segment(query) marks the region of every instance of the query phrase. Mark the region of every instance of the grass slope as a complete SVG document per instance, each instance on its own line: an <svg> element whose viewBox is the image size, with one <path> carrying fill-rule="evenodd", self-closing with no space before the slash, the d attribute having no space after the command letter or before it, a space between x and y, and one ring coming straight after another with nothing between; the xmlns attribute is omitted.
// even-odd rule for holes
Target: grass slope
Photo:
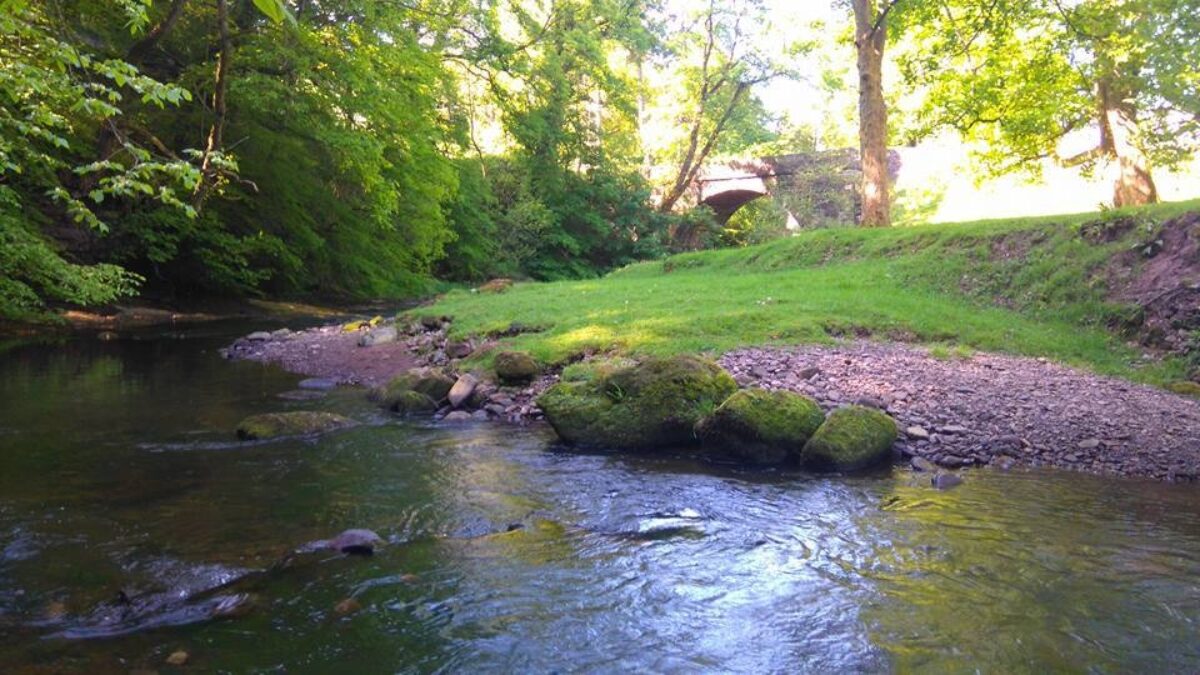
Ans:
<svg viewBox="0 0 1200 675"><path fill-rule="evenodd" d="M548 363L563 363L584 352L652 353L721 352L740 346L826 342L842 337L863 336L942 344L937 353L952 354L968 348L1043 357L1133 379L1159 383L1181 377L1185 368L1179 359L1149 362L1105 328L1128 309L1106 303L1104 265L1116 254L1140 245L1163 219L1200 207L1198 201L1163 205L1133 211L875 230L845 228L816 231L754 247L685 254L659 261L636 264L595 280L520 284L499 296L458 290L443 296L429 311L455 317L452 332L457 337L501 331L514 322L546 327L546 331L504 339L504 347L527 350ZM1081 237L1081 226L1094 230L1129 217L1137 224L1110 243Z"/></svg>

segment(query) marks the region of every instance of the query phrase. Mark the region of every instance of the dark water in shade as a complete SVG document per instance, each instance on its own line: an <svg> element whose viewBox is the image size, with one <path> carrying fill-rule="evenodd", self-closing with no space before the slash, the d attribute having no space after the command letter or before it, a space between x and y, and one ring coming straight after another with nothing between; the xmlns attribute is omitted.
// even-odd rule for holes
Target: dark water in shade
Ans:
<svg viewBox="0 0 1200 675"><path fill-rule="evenodd" d="M733 471L675 459L574 454L555 450L546 431L492 426L445 428L381 416L352 389L320 401L290 402L275 397L300 379L257 364L223 362L214 352L226 339L214 337L0 346L0 672L173 672L163 659L178 648L192 655L185 670L241 672L862 672L927 670L943 672L1194 672L1200 670L1200 489L1050 472L969 474L964 485L949 492L934 492L905 470L851 478ZM364 426L318 439L238 445L230 430L252 412L310 408L340 411ZM373 528L391 543L369 559L316 553L271 568L290 549L351 527ZM237 617L210 620L214 604L228 597L249 598ZM333 608L352 596L362 608L344 617ZM134 599L135 611L111 603L121 589ZM208 593L203 591L257 570L268 570Z"/></svg>

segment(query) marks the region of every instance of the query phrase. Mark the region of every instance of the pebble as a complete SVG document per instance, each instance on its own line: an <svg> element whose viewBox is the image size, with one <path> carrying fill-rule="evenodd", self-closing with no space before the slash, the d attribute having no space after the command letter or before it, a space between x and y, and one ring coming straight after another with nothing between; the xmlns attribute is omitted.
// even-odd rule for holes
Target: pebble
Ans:
<svg viewBox="0 0 1200 675"><path fill-rule="evenodd" d="M920 472L934 473L937 471L937 467L931 462L929 460L919 456L914 456L911 461L911 465L914 470Z"/></svg>
<svg viewBox="0 0 1200 675"><path fill-rule="evenodd" d="M354 598L347 598L337 603L334 607L334 612L339 615L344 616L354 613L362 609L362 605Z"/></svg>
<svg viewBox="0 0 1200 675"><path fill-rule="evenodd" d="M906 435L913 439L922 440L928 440L930 436L929 432L921 426L914 426L916 425L908 427L905 431Z"/></svg>
<svg viewBox="0 0 1200 675"><path fill-rule="evenodd" d="M178 650L171 653L166 659L166 663L173 666L182 666L186 664L190 657L189 653L183 650Z"/></svg>
<svg viewBox="0 0 1200 675"><path fill-rule="evenodd" d="M946 490L961 484L963 481L961 477L955 474L949 473L938 473L931 478L931 484L935 489L942 490Z"/></svg>

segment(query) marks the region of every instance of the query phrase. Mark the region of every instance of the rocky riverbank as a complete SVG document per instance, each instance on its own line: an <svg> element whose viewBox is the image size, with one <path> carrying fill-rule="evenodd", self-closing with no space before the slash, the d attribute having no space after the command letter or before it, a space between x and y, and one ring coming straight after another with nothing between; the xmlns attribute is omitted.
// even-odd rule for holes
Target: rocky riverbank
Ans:
<svg viewBox="0 0 1200 675"><path fill-rule="evenodd" d="M1148 477L1163 480L1194 480L1200 476L1200 402L1148 386L1086 373L1043 360L979 353L962 358L936 359L923 349L897 344L855 342L841 345L742 349L724 355L719 361L741 385L790 390L812 396L827 410L851 402L883 408L896 420L902 435L895 448L904 455L920 457L946 467L1019 464L1057 467L1087 472Z"/></svg>
<svg viewBox="0 0 1200 675"><path fill-rule="evenodd" d="M718 361L741 386L791 391L813 397L827 412L850 403L880 408L893 417L902 433L894 448L900 456L952 468L976 466L1051 466L1080 471L1179 481L1200 479L1200 402L1151 387L1071 369L1045 360L980 353L941 359L916 346L858 341L835 346L813 345L784 348L746 348L725 354ZM329 326L294 332L257 333L238 340L227 351L227 357L277 363L289 370L339 383L378 387L412 368L433 366L457 375L462 357L497 347L494 340L454 342L446 338L446 323L438 317L410 326ZM483 376L457 405L442 404L433 417L450 421L490 419L522 424L543 418L535 399L560 378L549 371L523 384L505 384Z"/></svg>

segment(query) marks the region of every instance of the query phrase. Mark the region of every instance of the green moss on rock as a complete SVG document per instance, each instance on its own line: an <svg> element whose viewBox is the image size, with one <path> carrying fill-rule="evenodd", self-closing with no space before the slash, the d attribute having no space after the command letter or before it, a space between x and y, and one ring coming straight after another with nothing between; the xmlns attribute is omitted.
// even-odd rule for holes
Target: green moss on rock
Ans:
<svg viewBox="0 0 1200 675"><path fill-rule="evenodd" d="M696 434L708 454L728 457L756 464L777 464L793 459L798 459L806 443L821 425L825 417L819 405L812 399L792 392L749 389L735 392L711 415L701 420L696 426Z"/></svg>
<svg viewBox="0 0 1200 675"><path fill-rule="evenodd" d="M1200 384L1190 381L1175 381L1167 384L1165 388L1171 392L1196 398L1200 398Z"/></svg>
<svg viewBox="0 0 1200 675"><path fill-rule="evenodd" d="M549 389L538 401L548 420L564 441L576 445L622 449L645 450L666 446L690 445L696 442L693 430L696 423L737 390L737 385L727 373L714 363L693 356L678 356L670 358L652 358L633 366L618 369L588 381L562 382Z"/></svg>
<svg viewBox="0 0 1200 675"><path fill-rule="evenodd" d="M438 403L428 396L418 391L409 390L399 392L393 397L388 407L390 411L402 414L411 414L430 413L436 411L438 407Z"/></svg>
<svg viewBox="0 0 1200 675"><path fill-rule="evenodd" d="M267 439L285 436L311 435L330 431L355 425L354 421L344 416L325 412L299 411L295 412L258 414L245 418L238 426L236 432L239 438L245 440Z"/></svg>
<svg viewBox="0 0 1200 675"><path fill-rule="evenodd" d="M402 374L374 393L374 397L382 407L403 412L413 412L421 410L422 399L411 394L420 394L433 402L433 409L446 399L456 380L440 371L427 368L417 368Z"/></svg>
<svg viewBox="0 0 1200 675"><path fill-rule="evenodd" d="M833 410L804 447L801 456L803 463L812 469L848 471L865 468L887 460L897 436L897 427L890 417L877 409L859 406L850 406Z"/></svg>
<svg viewBox="0 0 1200 675"><path fill-rule="evenodd" d="M522 352L512 352L507 351L497 353L494 358L493 365L498 378L503 382L511 384L528 382L541 372L541 367L529 354Z"/></svg>

